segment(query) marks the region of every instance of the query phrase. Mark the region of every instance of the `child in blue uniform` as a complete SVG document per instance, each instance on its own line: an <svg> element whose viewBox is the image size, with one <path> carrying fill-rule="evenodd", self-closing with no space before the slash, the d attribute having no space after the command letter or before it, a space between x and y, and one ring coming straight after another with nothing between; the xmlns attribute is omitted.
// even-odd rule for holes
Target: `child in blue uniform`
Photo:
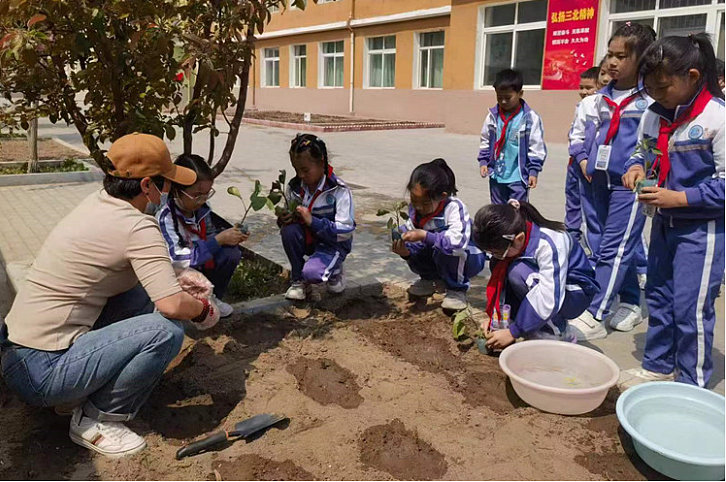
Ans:
<svg viewBox="0 0 726 482"><path fill-rule="evenodd" d="M620 379L625 387L644 381L671 380L706 387L712 372L712 346L716 317L714 308L724 270L724 195L725 161L724 96L713 68L715 57L712 45L706 34L686 37L666 37L655 43L645 54L639 68L647 90L655 102L644 114L639 133L639 148L629 161L622 183L629 189L640 189L639 202L655 210L651 235L646 298L650 314L642 368L629 371ZM638 183L647 178L657 183L657 187L639 187Z"/></svg>
<svg viewBox="0 0 726 482"><path fill-rule="evenodd" d="M608 45L608 68L613 81L597 95L591 103L582 103L580 107L590 109L583 114L589 124L587 128L594 136L594 142L580 141L581 152L571 152L576 160L586 167L585 173L591 182L595 210L601 233L598 246L592 246L598 283L601 289L588 309L580 317L570 322L580 340L600 339L608 335L603 321L609 316L616 296L620 297L618 310L610 320L610 326L616 330L629 331L642 321L637 265L638 254L643 248L642 234L645 218L632 191L624 187L621 180L625 164L636 147L638 125L643 114L652 101L646 94L638 75L638 63L644 51L654 42L655 33L650 27L628 22L614 33Z"/></svg>
<svg viewBox="0 0 726 482"><path fill-rule="evenodd" d="M496 73L494 85L497 96L497 106L491 109L486 118L482 129L478 161L482 178L490 175L490 192L492 204L505 204L509 199L528 200L529 189L536 189L538 176L542 169L547 155L541 118L529 106L523 99L523 79L522 74L510 68Z"/></svg>
<svg viewBox="0 0 726 482"><path fill-rule="evenodd" d="M407 187L410 194L409 219L403 229L402 239L393 242L392 250L406 260L411 270L422 278L407 289L410 295L418 297L429 297L435 292L435 280L441 280L446 288L446 295L441 308L448 310L464 310L467 306L466 294L470 285L468 280L483 270L486 260L484 255L471 240L471 222L467 208L462 201L455 196L457 192L454 173L443 159L436 159L420 165L413 171Z"/></svg>
<svg viewBox="0 0 726 482"><path fill-rule="evenodd" d="M559 339L566 341L577 341L568 327L568 319L577 317L587 308L598 289L594 272L582 247L567 233L563 224L545 219L531 204L510 199L509 204L499 205L493 204L485 206L477 212L474 222L474 239L479 246L494 258L491 277L487 287L487 313L492 319L495 315L502 320L501 309L505 304L510 305L512 322L508 328L494 331L486 344L494 349L502 349L515 341L518 337Z"/></svg>
<svg viewBox="0 0 726 482"><path fill-rule="evenodd" d="M221 317L230 316L233 312L232 306L221 301L227 289L229 283L241 259L242 253L238 245L248 239L248 235L233 227L218 233L211 219L211 209L206 202L214 195L213 183L214 177L211 169L202 157L197 155L180 155L174 164L193 170L197 175L197 181L191 187L173 183L168 202L162 202L161 208L156 216L164 238L167 243L172 264L178 272L190 267L203 273L215 287L213 300L219 308Z"/></svg>
<svg viewBox="0 0 726 482"><path fill-rule="evenodd" d="M292 140L289 156L297 175L286 186L286 198L295 200L299 205L294 213L281 213L277 220L281 230L282 243L291 265L291 285L285 294L288 300L306 300L306 288L308 284L326 283L328 292L341 293L345 288L343 264L352 247L353 232L355 228L353 200L349 188L334 173L329 163L326 145L320 138L311 134L299 134Z"/></svg>

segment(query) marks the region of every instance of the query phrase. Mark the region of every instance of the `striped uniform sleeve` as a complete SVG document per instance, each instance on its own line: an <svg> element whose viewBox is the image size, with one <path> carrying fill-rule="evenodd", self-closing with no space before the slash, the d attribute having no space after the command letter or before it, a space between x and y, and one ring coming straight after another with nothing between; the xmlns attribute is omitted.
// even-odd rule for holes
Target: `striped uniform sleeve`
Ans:
<svg viewBox="0 0 726 482"><path fill-rule="evenodd" d="M725 180L726 176L725 165L725 151L724 153L726 139L724 133L724 109L722 105L718 112L718 116L715 120L716 127L714 137L712 138L711 145L714 167L714 173L711 178L692 187L685 189L688 205L693 207L724 208L725 204Z"/></svg>
<svg viewBox="0 0 726 482"><path fill-rule="evenodd" d="M354 211L354 207L350 190L346 187L339 186L335 191L335 220L333 221L315 216L312 218L311 229L317 237L331 243L343 242L352 239L354 228L355 230Z"/></svg>
<svg viewBox="0 0 726 482"><path fill-rule="evenodd" d="M597 101L602 94L596 94L582 100L577 109L577 113L573 124L569 134L569 154L578 164L582 161L588 159L589 153L589 148L593 142L599 125L597 107Z"/></svg>
<svg viewBox="0 0 726 482"><path fill-rule="evenodd" d="M492 130L496 130L496 121L492 113L488 112L487 116L483 125L481 132L478 160L479 166L483 166L485 165L490 166L492 162L491 156L490 133Z"/></svg>
<svg viewBox="0 0 726 482"><path fill-rule="evenodd" d="M447 205L444 212L447 229L441 232L427 232L424 242L447 255L457 254L465 250L468 245L471 234L471 224L468 212L462 201L458 199L452 199Z"/></svg>
<svg viewBox="0 0 726 482"><path fill-rule="evenodd" d="M510 331L515 338L519 337L526 333L537 331L549 321L560 309L566 294L566 282L568 267L568 258L571 240L568 236L557 237L557 242L542 230L540 242L535 254L535 260L539 270L538 281L529 291L518 310L515 321L510 327Z"/></svg>
<svg viewBox="0 0 726 482"><path fill-rule="evenodd" d="M547 149L544 140L544 132L542 120L535 112L531 111L530 114L533 118L529 141L526 169L529 176L538 176L542 169L547 156Z"/></svg>
<svg viewBox="0 0 726 482"><path fill-rule="evenodd" d="M174 226L173 214L168 206L164 206L157 216L164 240L167 244L169 254L173 267L177 270L181 270L195 266L199 266L212 259L221 248L214 236L212 236L207 240L195 240L190 247L183 241Z"/></svg>
<svg viewBox="0 0 726 482"><path fill-rule="evenodd" d="M645 111L638 127L637 138L637 143L633 153L624 166L624 175L632 166L639 165L645 168L646 163L650 164L654 161L655 155L644 148L646 142L655 146L658 134L658 115L650 111Z"/></svg>

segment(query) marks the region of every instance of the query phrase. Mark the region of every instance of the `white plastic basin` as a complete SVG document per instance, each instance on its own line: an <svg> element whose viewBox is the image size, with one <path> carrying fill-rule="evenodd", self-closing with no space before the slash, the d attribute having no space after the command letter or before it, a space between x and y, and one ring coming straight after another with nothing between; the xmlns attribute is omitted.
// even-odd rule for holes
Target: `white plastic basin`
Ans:
<svg viewBox="0 0 726 482"><path fill-rule="evenodd" d="M504 349L499 359L500 366L509 378L515 391L525 402L543 411L567 415L575 415L590 412L599 406L604 400L609 389L616 384L619 376L619 368L614 362L604 355L592 349L572 343L552 340L533 340L514 344Z"/></svg>
<svg viewBox="0 0 726 482"><path fill-rule="evenodd" d="M724 453L726 449L724 424L726 411L724 397L702 388L675 382L651 382L635 386L625 391L619 398L616 405L617 416L625 431L631 436L637 453L647 464L663 474L678 480L724 480L726 460Z"/></svg>

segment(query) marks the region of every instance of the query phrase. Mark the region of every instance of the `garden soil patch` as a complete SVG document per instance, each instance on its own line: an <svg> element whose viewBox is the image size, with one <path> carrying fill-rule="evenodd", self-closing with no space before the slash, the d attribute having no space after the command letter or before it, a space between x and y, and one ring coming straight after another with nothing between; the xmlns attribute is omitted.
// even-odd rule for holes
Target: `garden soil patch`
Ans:
<svg viewBox="0 0 726 482"><path fill-rule="evenodd" d="M409 304L402 290L387 287L380 295L361 297L325 297L317 304L301 304L269 314L234 316L205 333L189 329L184 346L130 427L145 437L149 448L137 455L119 460L107 460L73 444L68 437L68 419L56 416L51 409L29 408L8 393L0 379L0 427L0 479L229 480L353 479L358 480L427 479L544 479L555 480L644 479L660 477L640 463L627 436L619 428L613 410L618 391L613 390L601 408L585 416L567 417L543 413L521 402L500 370L498 360L453 342L449 318L441 313L438 299ZM209 452L177 462L174 455L181 445L203 438L258 413L284 414L290 422L271 428L259 437L226 443Z"/></svg>
<svg viewBox="0 0 726 482"><path fill-rule="evenodd" d="M23 138L21 139L0 139L0 163L9 162L27 161L30 157L27 140ZM51 139L43 139L38 141L38 157L42 160L63 160L67 158L74 158L85 157L77 151L66 147L58 143Z"/></svg>

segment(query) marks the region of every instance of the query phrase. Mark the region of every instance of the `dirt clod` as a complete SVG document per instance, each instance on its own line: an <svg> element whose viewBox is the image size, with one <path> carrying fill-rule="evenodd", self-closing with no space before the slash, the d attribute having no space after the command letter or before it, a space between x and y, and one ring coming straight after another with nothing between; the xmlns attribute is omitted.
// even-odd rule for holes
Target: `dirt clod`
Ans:
<svg viewBox="0 0 726 482"><path fill-rule="evenodd" d="M359 443L361 454L361 461L368 466L385 472L398 479L431 480L440 478L447 472L447 464L443 455L432 447L429 443L419 438L416 433L409 431L399 419L395 419L388 424L374 426L365 430L361 436Z"/></svg>
<svg viewBox="0 0 726 482"><path fill-rule="evenodd" d="M364 400L359 394L360 388L356 381L355 375L332 360L326 358L314 359L300 357L296 362L287 366L287 371L296 378L299 389L306 395L322 405L337 404L344 408L350 409L358 407Z"/></svg>
<svg viewBox="0 0 726 482"><path fill-rule="evenodd" d="M222 480L259 480L263 481L312 480L318 480L314 475L296 465L290 460L279 462L252 454L244 454L232 461L223 461L213 463L214 471L220 475Z"/></svg>

